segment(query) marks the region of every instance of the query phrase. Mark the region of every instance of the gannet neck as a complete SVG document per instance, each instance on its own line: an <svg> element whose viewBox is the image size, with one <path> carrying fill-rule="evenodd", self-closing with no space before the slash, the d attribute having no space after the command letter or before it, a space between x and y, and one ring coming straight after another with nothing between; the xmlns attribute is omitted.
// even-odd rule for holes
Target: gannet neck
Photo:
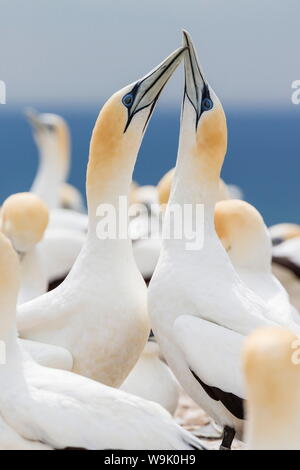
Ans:
<svg viewBox="0 0 300 470"><path fill-rule="evenodd" d="M1 314L0 323L0 341L5 343L13 338L16 330L16 306L18 291L20 284L20 269L18 257L13 248L10 241L2 234L0 234L0 310Z"/></svg>
<svg viewBox="0 0 300 470"><path fill-rule="evenodd" d="M114 99L117 93L103 107L96 122L91 138L86 187L88 207L89 227L89 235L94 237L99 217L96 212L101 205L109 205L114 208L116 216L118 219L120 197L125 197L128 201L134 166L143 135L138 129L129 127L124 134L124 124L118 115L114 108Z"/></svg>
<svg viewBox="0 0 300 470"><path fill-rule="evenodd" d="M69 137L66 129L64 129L64 135L59 136L55 135L55 136L50 135L45 138L37 140L37 142L39 153L39 162L38 171L32 186L31 191L42 199L50 209L58 207L61 186L65 181L68 175L69 170L70 152L70 148ZM59 133L59 129L57 129L56 133Z"/></svg>
<svg viewBox="0 0 300 470"><path fill-rule="evenodd" d="M169 202L166 212L165 220L168 221L170 214L178 206L184 209L184 205L189 205L195 215L197 208L203 208L203 221L204 237L208 236L216 238L214 224L214 211L219 191L220 173L226 150L227 134L226 122L224 113L221 107L217 109L209 116L202 116L196 129L196 124L194 108L189 101L185 98L183 108L179 146L177 161ZM164 246L169 245L174 245L174 240L164 240ZM183 243L177 240L175 242L176 247ZM186 240L182 240L185 246Z"/></svg>

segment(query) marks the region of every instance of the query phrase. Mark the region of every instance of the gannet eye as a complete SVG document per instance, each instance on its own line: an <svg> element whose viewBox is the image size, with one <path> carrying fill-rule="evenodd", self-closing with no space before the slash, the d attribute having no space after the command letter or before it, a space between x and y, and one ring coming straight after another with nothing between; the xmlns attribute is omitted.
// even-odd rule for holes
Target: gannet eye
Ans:
<svg viewBox="0 0 300 470"><path fill-rule="evenodd" d="M127 107L130 107L132 104L134 99L132 94L130 93L126 95L125 95L122 100L123 104Z"/></svg>
<svg viewBox="0 0 300 470"><path fill-rule="evenodd" d="M209 98L205 98L202 102L202 109L205 111L212 109L213 105L213 103L211 99Z"/></svg>
<svg viewBox="0 0 300 470"><path fill-rule="evenodd" d="M52 124L46 124L46 126L45 126L48 131L50 132L54 132L55 130L55 126Z"/></svg>

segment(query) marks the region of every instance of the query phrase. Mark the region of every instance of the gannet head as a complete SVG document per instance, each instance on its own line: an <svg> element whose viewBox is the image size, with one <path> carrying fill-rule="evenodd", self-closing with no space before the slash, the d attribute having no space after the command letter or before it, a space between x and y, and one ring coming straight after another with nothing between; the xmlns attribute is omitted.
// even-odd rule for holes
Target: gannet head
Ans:
<svg viewBox="0 0 300 470"><path fill-rule="evenodd" d="M41 155L46 157L55 158L57 155L57 161L65 171L66 173L68 171L69 163L70 139L68 126L65 120L59 115L47 113L39 113L32 109L27 109L25 114L32 127L34 138Z"/></svg>
<svg viewBox="0 0 300 470"><path fill-rule="evenodd" d="M125 87L113 95L104 105L99 115L93 131L90 147L90 155L87 178L87 189L98 186L102 190L109 185L113 190L112 177L112 172L118 175L117 185L121 186L122 171L124 170L124 179L128 178L128 161L134 162L136 158L144 133L160 94L165 85L181 61L185 48L179 48L148 74L139 80Z"/></svg>
<svg viewBox="0 0 300 470"><path fill-rule="evenodd" d="M243 365L247 394L249 427L248 431L250 440L255 442L255 446L264 444L275 448L279 445L292 445L293 439L299 440L300 421L299 417L300 405L299 389L300 381L300 358L299 349L300 343L299 338L289 331L281 328L271 327L257 330L246 339L243 352ZM297 427L292 430L296 432L295 436L289 434L293 425ZM282 443L277 441L282 439Z"/></svg>
<svg viewBox="0 0 300 470"><path fill-rule="evenodd" d="M18 193L13 195L12 195L5 200L1 209L1 230L10 240L18 253L25 253L29 251L41 240L48 225L48 210L45 204L35 195L31 193Z"/></svg>
<svg viewBox="0 0 300 470"><path fill-rule="evenodd" d="M188 155L196 161L200 161L201 171L214 175L219 175L225 155L227 146L227 130L225 114L221 103L212 88L206 80L202 69L197 58L197 54L189 34L183 31L183 44L189 48L185 56L185 84L183 104L180 143L181 151ZM205 155L205 158L200 159L200 155Z"/></svg>
<svg viewBox="0 0 300 470"><path fill-rule="evenodd" d="M261 215L255 207L245 201L239 200L225 200L217 203L215 207L215 229L225 249L229 255L234 265L238 267L251 268L252 265L255 268L264 267L269 270L271 265L271 243L267 228Z"/></svg>

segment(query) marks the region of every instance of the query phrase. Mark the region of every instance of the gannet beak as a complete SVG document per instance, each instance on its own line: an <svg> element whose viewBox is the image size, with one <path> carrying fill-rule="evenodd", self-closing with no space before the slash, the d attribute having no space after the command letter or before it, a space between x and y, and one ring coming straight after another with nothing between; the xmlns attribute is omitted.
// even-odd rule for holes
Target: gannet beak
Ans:
<svg viewBox="0 0 300 470"><path fill-rule="evenodd" d="M208 85L201 70L194 45L190 36L186 31L183 31L183 46L188 47L188 52L185 56L185 94L194 108L196 113L196 127L203 111L202 106L203 101L206 97L210 100L209 90Z"/></svg>
<svg viewBox="0 0 300 470"><path fill-rule="evenodd" d="M39 118L39 113L35 110L31 108L29 108L24 111L24 115L25 115L29 122L35 130L38 130L41 126L41 124Z"/></svg>
<svg viewBox="0 0 300 470"><path fill-rule="evenodd" d="M181 62L183 54L186 49L185 46L176 50L171 54L160 64L137 82L132 90L131 89L130 95L132 99L132 103L128 109L128 120L124 132L126 131L133 117L137 112L150 106L151 108L148 118L149 119L160 94L165 85Z"/></svg>

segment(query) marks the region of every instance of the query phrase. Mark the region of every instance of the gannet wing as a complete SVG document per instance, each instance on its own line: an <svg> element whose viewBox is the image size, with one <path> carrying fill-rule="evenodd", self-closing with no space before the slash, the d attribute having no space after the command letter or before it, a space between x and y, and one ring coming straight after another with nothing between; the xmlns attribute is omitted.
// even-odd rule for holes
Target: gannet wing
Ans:
<svg viewBox="0 0 300 470"><path fill-rule="evenodd" d="M182 315L176 319L173 328L173 332L176 343L180 348L183 353L191 371L195 378L208 394L212 398L223 403L228 410L237 417L241 419L243 416L243 401L245 394L242 376L242 371L240 359L244 336L233 331L215 324L190 315Z"/></svg>

